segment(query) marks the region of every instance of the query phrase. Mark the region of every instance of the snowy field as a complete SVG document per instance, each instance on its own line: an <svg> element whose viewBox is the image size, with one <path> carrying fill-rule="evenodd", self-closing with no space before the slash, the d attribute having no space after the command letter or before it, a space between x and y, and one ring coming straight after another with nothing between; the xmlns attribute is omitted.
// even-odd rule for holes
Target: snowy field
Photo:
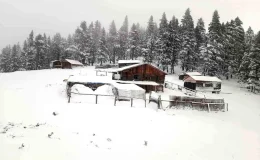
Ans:
<svg viewBox="0 0 260 160"><path fill-rule="evenodd" d="M109 159L118 160L126 159L137 160L152 159L183 160L260 160L260 96L248 92L233 81L224 81L222 85L222 93L214 96L225 98L225 102L229 103L229 112L210 112L190 110L157 110L155 104L151 103L144 108L144 101L134 101L133 108L130 107L130 102L120 102L113 106L113 97L101 97L96 105L94 96L73 96L70 104L67 103L64 80L73 74L89 75L96 74L91 66L83 69L65 70L58 69L34 71L25 71L10 73L0 73L0 160L40 160L55 159L70 160L74 159L81 160L85 159L97 160ZM110 88L105 86L95 91L95 93L107 92ZM168 79L177 79L177 76L169 76ZM86 93L94 91L85 89ZM175 93L167 90L167 94Z"/></svg>

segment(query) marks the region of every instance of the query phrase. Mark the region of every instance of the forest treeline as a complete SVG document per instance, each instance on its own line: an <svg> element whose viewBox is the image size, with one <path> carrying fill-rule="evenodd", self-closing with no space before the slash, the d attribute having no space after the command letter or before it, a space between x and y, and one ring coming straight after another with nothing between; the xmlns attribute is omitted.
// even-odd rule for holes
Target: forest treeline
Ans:
<svg viewBox="0 0 260 160"><path fill-rule="evenodd" d="M159 24L155 23L153 16L150 17L145 28L136 23L129 25L127 15L121 27L117 28L114 21L111 22L108 31L103 28L99 20L88 24L86 21L81 22L74 32L67 37L63 37L58 33L51 37L44 34L36 34L32 31L22 45L18 44L5 46L0 55L0 71L5 72L10 72L20 70L32 70L45 69L49 68L51 61L65 58L78 60L84 64L88 65L108 63L115 63L121 59L137 59L142 58L144 62L151 63L156 65L169 73L174 73L174 66L180 64L184 71L199 71L206 75L231 77L232 75L236 75L240 81L253 83L260 86L259 77L260 79L260 31L256 35L250 26L246 31L242 26L243 22L237 17L225 23L220 21L219 13L215 10L206 32L206 27L202 18L198 19L195 25L191 13L190 9L187 9L181 21L174 16L167 18L164 12L161 18Z"/></svg>

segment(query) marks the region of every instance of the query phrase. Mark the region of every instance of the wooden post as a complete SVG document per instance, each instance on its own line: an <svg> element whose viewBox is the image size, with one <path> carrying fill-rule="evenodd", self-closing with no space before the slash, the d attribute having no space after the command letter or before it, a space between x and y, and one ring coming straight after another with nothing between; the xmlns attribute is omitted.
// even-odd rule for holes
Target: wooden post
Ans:
<svg viewBox="0 0 260 160"><path fill-rule="evenodd" d="M210 107L208 102L208 112L210 112Z"/></svg>
<svg viewBox="0 0 260 160"><path fill-rule="evenodd" d="M131 98L131 108L133 105L133 98Z"/></svg>
<svg viewBox="0 0 260 160"><path fill-rule="evenodd" d="M146 107L146 99L144 100L145 102L145 109Z"/></svg>
<svg viewBox="0 0 260 160"><path fill-rule="evenodd" d="M228 102L227 104L227 112L228 110Z"/></svg>
<svg viewBox="0 0 260 160"><path fill-rule="evenodd" d="M96 95L96 105L98 101L98 95Z"/></svg>
<svg viewBox="0 0 260 160"><path fill-rule="evenodd" d="M117 99L116 95L114 101L114 106L116 106L116 97Z"/></svg>
<svg viewBox="0 0 260 160"><path fill-rule="evenodd" d="M71 95L69 93L68 102L69 104L70 102Z"/></svg>

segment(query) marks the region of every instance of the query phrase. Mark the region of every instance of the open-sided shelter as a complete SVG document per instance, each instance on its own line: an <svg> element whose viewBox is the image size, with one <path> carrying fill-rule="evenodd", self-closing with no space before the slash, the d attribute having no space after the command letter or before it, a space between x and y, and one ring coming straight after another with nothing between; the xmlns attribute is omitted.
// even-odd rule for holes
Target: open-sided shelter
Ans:
<svg viewBox="0 0 260 160"><path fill-rule="evenodd" d="M222 82L219 78L215 77L205 76L190 76L184 80L184 87L194 90L207 91L209 91L219 93L221 90L221 82Z"/></svg>

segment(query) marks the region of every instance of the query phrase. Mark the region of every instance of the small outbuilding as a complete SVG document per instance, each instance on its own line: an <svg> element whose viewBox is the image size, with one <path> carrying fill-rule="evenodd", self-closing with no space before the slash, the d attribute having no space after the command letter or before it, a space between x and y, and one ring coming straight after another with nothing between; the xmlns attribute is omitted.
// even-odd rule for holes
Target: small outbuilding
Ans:
<svg viewBox="0 0 260 160"><path fill-rule="evenodd" d="M219 93L221 90L221 82L222 82L219 78L215 77L205 76L191 76L185 79L184 80L184 87L194 90L203 91L209 91L213 93Z"/></svg>
<svg viewBox="0 0 260 160"><path fill-rule="evenodd" d="M192 76L201 76L202 74L198 72L186 72L179 75L179 80L184 80L189 77Z"/></svg>
<svg viewBox="0 0 260 160"><path fill-rule="evenodd" d="M50 67L53 68L57 68L68 69L72 69L74 67L80 67L84 66L83 64L76 60L66 59L62 60L56 60L51 62Z"/></svg>

